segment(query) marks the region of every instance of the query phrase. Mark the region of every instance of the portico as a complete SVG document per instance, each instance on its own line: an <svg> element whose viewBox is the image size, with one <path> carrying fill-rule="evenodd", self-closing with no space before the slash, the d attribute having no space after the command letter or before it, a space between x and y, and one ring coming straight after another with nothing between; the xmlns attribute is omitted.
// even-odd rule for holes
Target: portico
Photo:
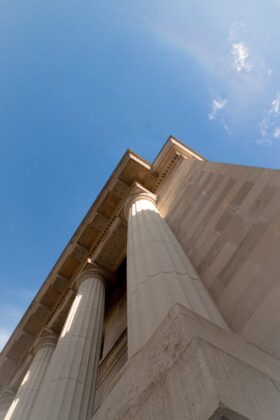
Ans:
<svg viewBox="0 0 280 420"><path fill-rule="evenodd" d="M201 173L207 162L202 157L171 137L152 165L128 150L73 236L1 354L0 363L0 420L85 420L146 418L233 419L258 419L275 420L275 414L280 407L277 387L280 382L280 361L232 332L232 328L207 284L194 265L193 248L185 245L181 233L188 207L186 195L180 220L173 220L169 208L173 206L171 184L187 175L195 162ZM270 402L270 406L260 403L256 412L253 400L259 397L258 386ZM208 396L207 404L194 402L203 386ZM237 395L232 388L246 389L246 398ZM167 406L160 396L161 392L166 396ZM182 193L177 193L178 200L185 191L181 183ZM188 396L180 392L185 386ZM204 184L204 176L196 182ZM192 231L192 225L183 228ZM128 392L123 396L124 386Z"/></svg>

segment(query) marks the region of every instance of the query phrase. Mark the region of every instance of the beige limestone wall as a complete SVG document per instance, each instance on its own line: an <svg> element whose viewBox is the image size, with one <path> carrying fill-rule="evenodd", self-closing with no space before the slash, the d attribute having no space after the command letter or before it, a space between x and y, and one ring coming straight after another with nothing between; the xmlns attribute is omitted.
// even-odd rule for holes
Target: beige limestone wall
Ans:
<svg viewBox="0 0 280 420"><path fill-rule="evenodd" d="M177 236L216 303L233 332L240 334L273 356L280 357L280 171L226 164L188 160L182 160L172 173L159 194L159 210Z"/></svg>

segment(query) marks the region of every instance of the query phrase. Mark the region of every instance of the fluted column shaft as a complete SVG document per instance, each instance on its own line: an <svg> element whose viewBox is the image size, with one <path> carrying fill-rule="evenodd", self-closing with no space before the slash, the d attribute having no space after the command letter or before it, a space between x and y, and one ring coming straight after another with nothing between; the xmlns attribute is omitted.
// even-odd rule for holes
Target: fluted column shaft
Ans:
<svg viewBox="0 0 280 420"><path fill-rule="evenodd" d="M50 360L56 345L57 339L54 335L51 334L40 338L35 345L35 356L18 390L11 406L6 415L5 420L29 420L32 409L40 388Z"/></svg>
<svg viewBox="0 0 280 420"><path fill-rule="evenodd" d="M72 305L49 366L33 412L29 420L83 420L87 419L91 409L92 397L95 385L99 360L105 297L103 278L100 270L94 268L83 272L79 279L80 283L76 297Z"/></svg>
<svg viewBox="0 0 280 420"><path fill-rule="evenodd" d="M129 357L142 347L156 330L160 323L175 303L180 303L205 318L224 328L228 328L214 303L180 244L168 225L162 217L156 207L155 196L147 193L143 193L130 197L127 204L128 225L127 272L128 325L128 351Z"/></svg>

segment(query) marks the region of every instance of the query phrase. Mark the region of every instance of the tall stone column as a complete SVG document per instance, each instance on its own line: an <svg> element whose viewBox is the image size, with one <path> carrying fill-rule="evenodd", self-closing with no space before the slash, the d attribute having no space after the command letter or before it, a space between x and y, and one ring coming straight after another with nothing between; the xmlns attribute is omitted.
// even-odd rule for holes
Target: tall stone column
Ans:
<svg viewBox="0 0 280 420"><path fill-rule="evenodd" d="M13 403L13 402L15 395L15 391L11 389L7 389L2 392L0 399L0 420L4 420L7 413L7 412Z"/></svg>
<svg viewBox="0 0 280 420"><path fill-rule="evenodd" d="M55 335L45 331L42 336L37 341L34 348L35 356L17 392L12 404L9 409L4 420L29 420L31 411L42 383L46 370L56 345L57 339Z"/></svg>
<svg viewBox="0 0 280 420"><path fill-rule="evenodd" d="M129 197L125 209L128 222L127 269L128 328L128 353L129 357L142 347L152 335L161 322L175 303L180 303L203 317L224 328L229 329L226 324L180 244L168 225L161 216L156 206L156 196L150 193L137 184L138 191Z"/></svg>
<svg viewBox="0 0 280 420"><path fill-rule="evenodd" d="M105 297L104 280L104 275L102 270L96 267L92 267L81 274L78 280L78 291L71 308L50 363L33 411L30 420L83 420L87 419L91 409L99 361Z"/></svg>

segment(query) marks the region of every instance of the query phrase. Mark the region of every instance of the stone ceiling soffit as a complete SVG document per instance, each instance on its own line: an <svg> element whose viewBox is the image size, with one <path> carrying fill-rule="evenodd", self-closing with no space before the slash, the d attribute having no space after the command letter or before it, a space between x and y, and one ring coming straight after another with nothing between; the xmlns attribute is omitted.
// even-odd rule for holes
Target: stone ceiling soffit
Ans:
<svg viewBox="0 0 280 420"><path fill-rule="evenodd" d="M94 261L94 262L107 269L113 272L115 272L123 260L126 254L127 232L127 224L123 217L118 216L113 222L107 234L106 239L97 250L95 254L91 257Z"/></svg>
<svg viewBox="0 0 280 420"><path fill-rule="evenodd" d="M82 253L84 258L86 257L86 252L82 248L86 249L88 248L78 243L81 236L87 226L97 220L97 226L100 227L100 235L102 238L102 231L107 229L110 222L108 218L101 215L98 210L103 201L108 194L108 192L112 190L112 194L119 198L122 191L130 187L118 179L126 170L127 165L132 161L141 167L147 176L152 166L146 161L134 153L128 150L125 154L100 193L70 240L63 251L32 302L14 332L10 339L12 339L17 330L21 328L29 318L35 304L42 299L47 290L54 281L57 276L65 277L69 281L72 279L62 274L63 270L62 269L64 264L69 264L69 258L75 250L75 257L78 256L79 260ZM6 353L7 344L0 355ZM129 175L132 178L133 172ZM131 183L133 179L128 179ZM78 246L74 248L76 243ZM97 242L100 242L99 237ZM92 252L90 249L88 253Z"/></svg>

